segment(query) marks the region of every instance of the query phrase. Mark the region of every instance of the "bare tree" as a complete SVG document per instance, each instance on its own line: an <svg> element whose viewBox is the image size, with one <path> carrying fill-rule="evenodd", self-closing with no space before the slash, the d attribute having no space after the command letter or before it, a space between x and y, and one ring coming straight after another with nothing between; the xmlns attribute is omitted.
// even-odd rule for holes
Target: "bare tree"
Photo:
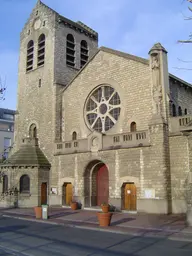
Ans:
<svg viewBox="0 0 192 256"><path fill-rule="evenodd" d="M5 96L6 86L6 78L3 82L1 77L0 76L0 100L5 100Z"/></svg>
<svg viewBox="0 0 192 256"><path fill-rule="evenodd" d="M192 33L190 33L189 36L188 40L178 40L179 43L192 43ZM192 20L192 16L184 16L184 19L187 20ZM192 13L192 7L188 6L188 10ZM192 0L186 0L191 4L192 4ZM182 2L187 1L185 0Z"/></svg>

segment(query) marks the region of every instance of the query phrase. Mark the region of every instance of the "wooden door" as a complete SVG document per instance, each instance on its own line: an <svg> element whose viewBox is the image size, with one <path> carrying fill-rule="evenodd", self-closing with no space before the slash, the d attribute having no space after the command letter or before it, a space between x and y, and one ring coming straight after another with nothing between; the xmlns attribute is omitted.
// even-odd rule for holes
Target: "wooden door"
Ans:
<svg viewBox="0 0 192 256"><path fill-rule="evenodd" d="M108 170L106 165L104 165L98 170L96 179L97 181L97 205L100 206L103 202L108 203L109 195L109 181Z"/></svg>
<svg viewBox="0 0 192 256"><path fill-rule="evenodd" d="M47 204L47 183L42 183L41 186L41 204Z"/></svg>
<svg viewBox="0 0 192 256"><path fill-rule="evenodd" d="M72 184L71 183L67 183L66 186L66 205L70 205L70 204L72 200Z"/></svg>
<svg viewBox="0 0 192 256"><path fill-rule="evenodd" d="M137 199L136 192L136 188L135 184L127 184L125 185L124 194L124 206L125 210L134 211L136 210L136 203Z"/></svg>

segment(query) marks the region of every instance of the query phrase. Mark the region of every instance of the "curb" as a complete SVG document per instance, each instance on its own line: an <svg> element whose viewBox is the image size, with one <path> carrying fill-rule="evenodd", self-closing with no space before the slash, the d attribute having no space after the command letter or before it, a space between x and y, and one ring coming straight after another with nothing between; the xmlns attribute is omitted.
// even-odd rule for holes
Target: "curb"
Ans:
<svg viewBox="0 0 192 256"><path fill-rule="evenodd" d="M132 233L124 231L118 231L120 230L114 231L116 230L111 230L103 229L98 227L98 228L84 226L80 226L73 224L75 225L63 223L51 222L45 221L43 220L29 219L22 217L18 217L7 215L2 215L2 217L17 219L28 221L40 223L47 224L55 225L60 226L68 227L73 228L77 228L87 230L99 231L113 233L128 235L127 234L135 235L135 236L139 234L135 233Z"/></svg>
<svg viewBox="0 0 192 256"><path fill-rule="evenodd" d="M94 227L80 226L79 225L63 223L51 222L45 220L29 219L22 217L14 216L3 214L2 217L23 220L27 221L40 223L52 225L61 226L71 228L76 228L86 230L98 231L112 233L120 234L124 235L141 236L149 237L153 237L155 236L145 233L149 231L149 229L146 229L142 228L143 231L139 233L138 232L128 231L113 230L101 228L99 226L98 228ZM165 239L166 238L170 240L181 241L186 241L190 242L192 241L192 237L190 238L181 237L177 237L178 234L187 235L192 234L191 232L183 232L163 230L158 230L161 232L168 233L168 235L165 235L157 234L156 237L163 238ZM130 227L133 228L134 230L134 227Z"/></svg>

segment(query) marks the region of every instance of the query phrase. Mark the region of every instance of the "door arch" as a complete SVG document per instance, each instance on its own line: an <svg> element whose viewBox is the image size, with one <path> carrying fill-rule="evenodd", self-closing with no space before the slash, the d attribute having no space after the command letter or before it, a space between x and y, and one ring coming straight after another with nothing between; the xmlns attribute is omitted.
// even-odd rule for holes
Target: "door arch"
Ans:
<svg viewBox="0 0 192 256"><path fill-rule="evenodd" d="M107 166L101 161L99 160L95 160L91 162L90 162L87 166L84 173L84 203L85 207L88 207L97 206L104 202L108 203L109 197L109 175Z"/></svg>
<svg viewBox="0 0 192 256"><path fill-rule="evenodd" d="M136 186L133 182L131 183L123 183L122 187L121 188L121 193L122 205L122 209L129 211L136 211L137 209L137 191Z"/></svg>
<svg viewBox="0 0 192 256"><path fill-rule="evenodd" d="M62 187L62 205L70 205L70 204L72 200L73 195L73 191L71 190L73 190L72 183L68 182L65 182Z"/></svg>
<svg viewBox="0 0 192 256"><path fill-rule="evenodd" d="M41 206L43 204L47 204L47 183L42 183L41 186Z"/></svg>

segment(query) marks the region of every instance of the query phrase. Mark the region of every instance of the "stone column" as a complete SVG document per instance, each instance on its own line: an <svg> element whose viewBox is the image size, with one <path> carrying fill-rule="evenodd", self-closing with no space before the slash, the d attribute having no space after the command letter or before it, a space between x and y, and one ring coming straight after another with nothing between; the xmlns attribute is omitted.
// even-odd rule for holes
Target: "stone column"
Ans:
<svg viewBox="0 0 192 256"><path fill-rule="evenodd" d="M145 175L145 182L147 179L150 184L151 182L151 187L155 192L155 203L159 209L160 213L169 213L172 211L171 194L170 162L169 145L169 131L168 127L169 115L169 104L168 100L169 90L169 78L167 62L167 52L163 46L159 43L156 43L149 52L150 58L151 85L152 107L152 117L149 126L151 145L152 146L150 152L151 155L150 160L150 169Z"/></svg>
<svg viewBox="0 0 192 256"><path fill-rule="evenodd" d="M169 97L170 93L169 86L169 77L167 61L167 52L163 46L159 43L158 43L153 46L149 52L150 58L150 63L151 81L152 103L153 120L154 119L162 119L166 123L168 122L169 112Z"/></svg>

